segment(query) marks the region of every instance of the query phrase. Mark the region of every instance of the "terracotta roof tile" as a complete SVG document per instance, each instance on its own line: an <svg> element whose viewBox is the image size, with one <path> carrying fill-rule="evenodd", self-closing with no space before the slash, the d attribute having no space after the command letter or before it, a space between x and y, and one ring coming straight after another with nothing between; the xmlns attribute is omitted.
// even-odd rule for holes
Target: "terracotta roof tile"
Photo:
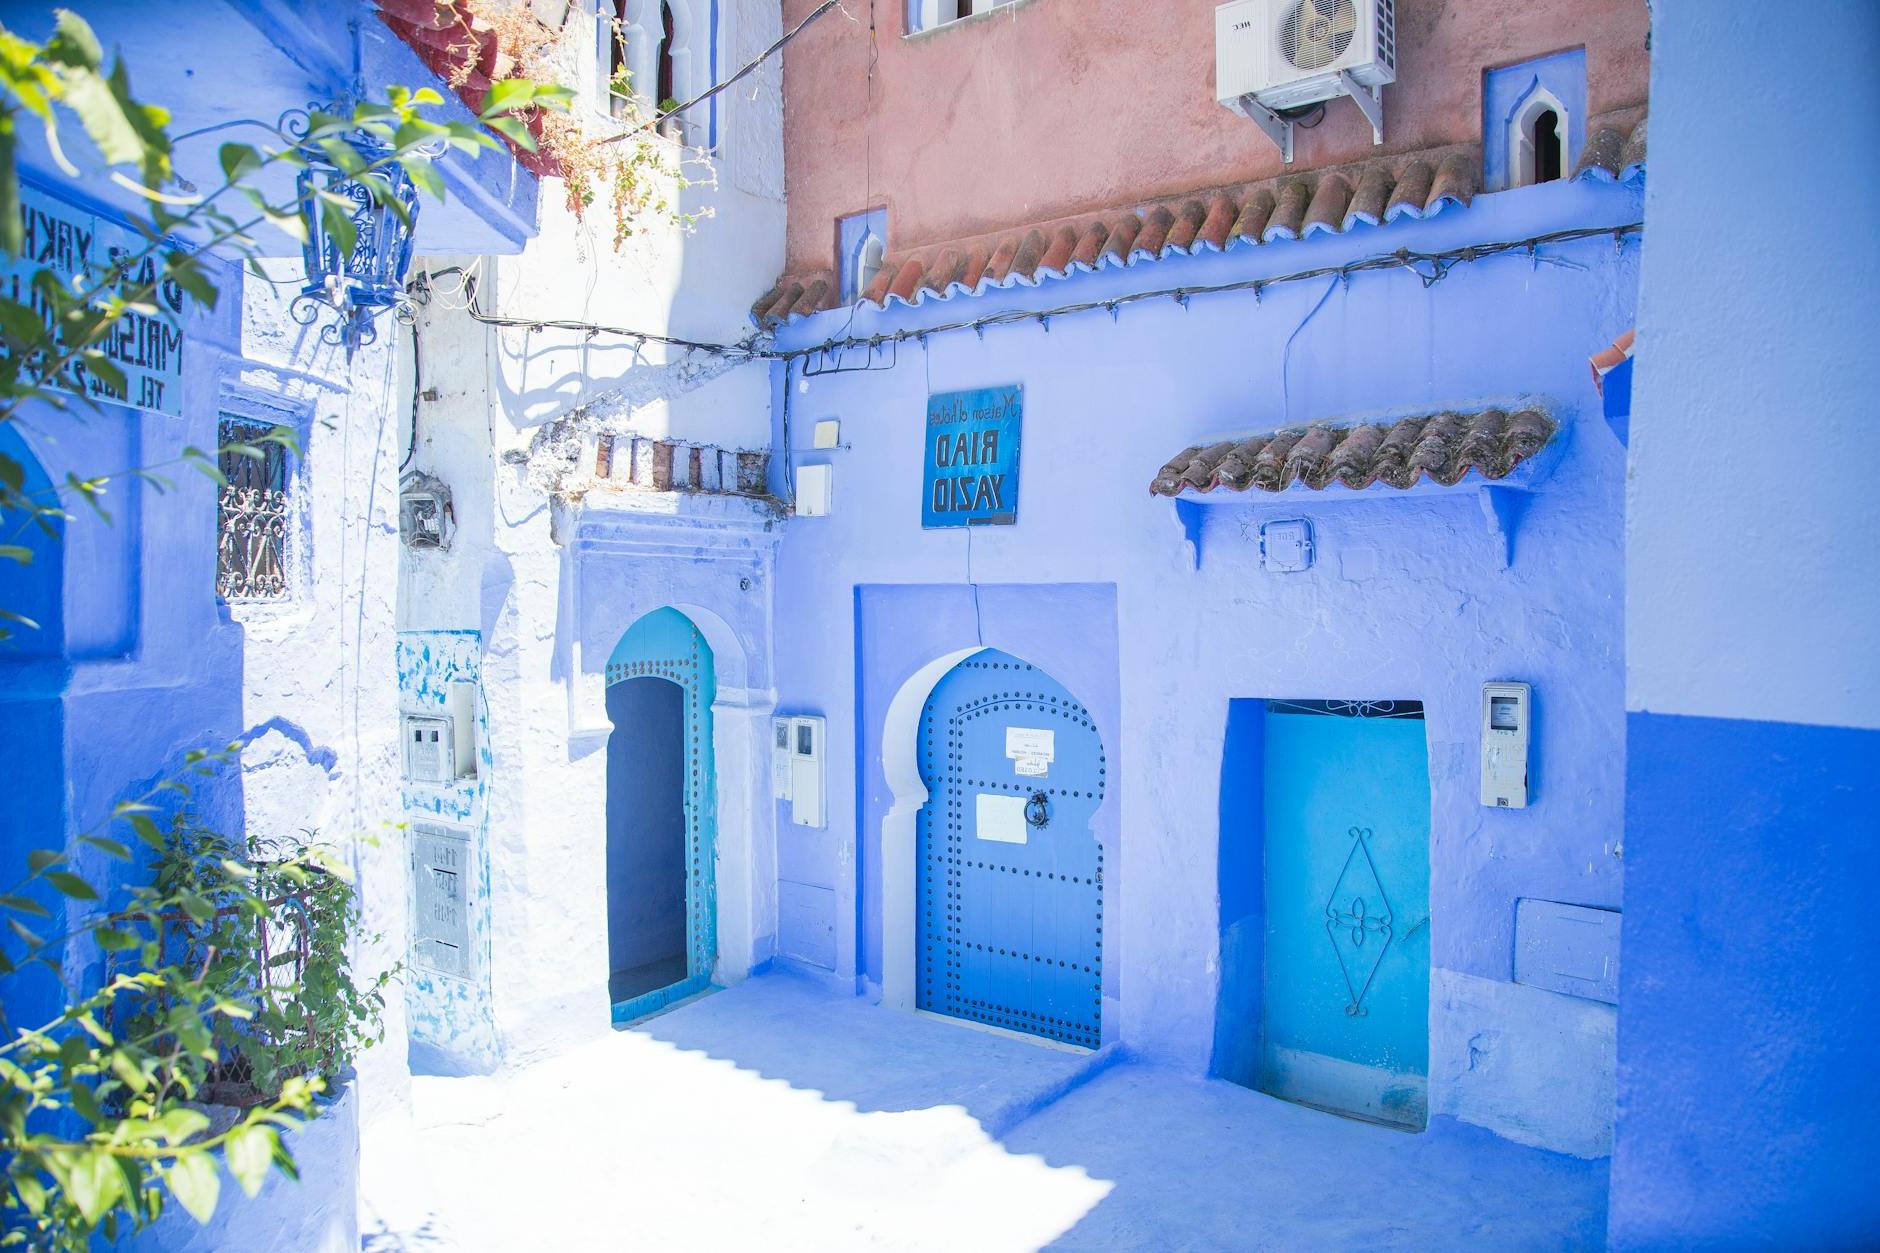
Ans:
<svg viewBox="0 0 1880 1253"><path fill-rule="evenodd" d="M1404 490L1424 479L1451 486L1473 471L1490 480L1501 479L1548 444L1559 430L1556 421L1537 407L1512 412L1493 408L1474 413L1444 412L1383 422L1346 425L1320 423L1187 448L1162 467L1150 485L1151 492L1171 497L1185 490L1202 493L1218 490L1279 492L1297 483L1316 490L1337 483L1356 490L1377 483Z"/></svg>
<svg viewBox="0 0 1880 1253"><path fill-rule="evenodd" d="M1573 178L1609 182L1628 181L1642 173L1645 166L1646 118L1640 113L1629 125L1616 118L1596 123L1583 148L1581 156L1573 174Z"/></svg>
<svg viewBox="0 0 1880 1253"><path fill-rule="evenodd" d="M479 111L493 83L511 75L513 68L507 55L501 51L495 30L488 22L442 0L375 0L381 21L417 54L422 63L453 89L473 113ZM538 150L531 153L505 140L518 162L537 175L555 172L552 161ZM530 128L539 135L539 115L529 119Z"/></svg>
<svg viewBox="0 0 1880 1253"><path fill-rule="evenodd" d="M1097 269L1131 266L1206 250L1222 251L1425 218L1469 205L1480 189L1481 153L1473 144L1380 158L1334 169L1293 171L1253 184L1195 192L1143 205L1052 222L1024 225L988 236L909 250L892 256L862 302L878 307L981 294L993 287L1028 286ZM1596 118L1574 178L1609 182L1630 180L1644 171L1644 110L1631 108ZM810 311L798 300L783 300L792 285L824 281L828 301L839 300L839 289L829 272L787 275L751 307L752 319L765 327Z"/></svg>

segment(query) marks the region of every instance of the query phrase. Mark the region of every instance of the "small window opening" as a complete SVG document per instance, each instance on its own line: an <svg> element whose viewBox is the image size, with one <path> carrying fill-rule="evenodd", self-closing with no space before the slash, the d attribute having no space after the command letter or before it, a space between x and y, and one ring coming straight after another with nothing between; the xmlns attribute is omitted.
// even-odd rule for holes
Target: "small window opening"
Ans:
<svg viewBox="0 0 1880 1253"><path fill-rule="evenodd" d="M853 282L853 289L848 296L850 302L858 299L869 290L883 267L885 256L885 248L879 236L871 234L867 238L860 253Z"/></svg>
<svg viewBox="0 0 1880 1253"><path fill-rule="evenodd" d="M223 600L285 600L288 594L285 547L289 508L287 454L278 426L223 414L219 424L219 468L224 480L218 499L218 557L216 591Z"/></svg>
<svg viewBox="0 0 1880 1253"><path fill-rule="evenodd" d="M1561 142L1559 132L1559 116L1552 108L1542 111L1534 120L1532 141L1534 149L1534 183L1557 181L1563 176Z"/></svg>
<svg viewBox="0 0 1880 1253"><path fill-rule="evenodd" d="M609 46L608 79L604 87L607 95L609 112L616 117L626 113L633 87L627 57L626 34L627 19L626 8L628 0L613 0L610 16L603 10Z"/></svg>
<svg viewBox="0 0 1880 1253"><path fill-rule="evenodd" d="M674 58L675 26L674 14L670 4L662 0L660 7L661 33L657 58L655 110L664 113L678 103L676 96L676 75ZM673 139L682 139L682 119L676 115L662 118L658 127L659 133Z"/></svg>

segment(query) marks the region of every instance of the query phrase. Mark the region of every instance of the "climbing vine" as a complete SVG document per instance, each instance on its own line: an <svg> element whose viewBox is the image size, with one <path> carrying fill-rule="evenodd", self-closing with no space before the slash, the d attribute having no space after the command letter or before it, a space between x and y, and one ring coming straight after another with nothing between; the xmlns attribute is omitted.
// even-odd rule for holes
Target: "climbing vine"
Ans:
<svg viewBox="0 0 1880 1253"><path fill-rule="evenodd" d="M610 122L591 127L572 109L550 109L517 113L532 129L544 165L563 179L567 210L581 221L599 203L611 215L612 245L618 252L633 235L652 225L673 224L687 230L710 210L685 211L677 195L695 182L685 171L696 168L674 127L665 124L676 101L660 101L651 118L624 67L606 85ZM449 0L471 23L489 29L512 73L529 80L569 85L578 71L570 62L571 40L566 17L560 29L541 22L532 5L511 0ZM604 11L597 19L603 38L624 46L628 34L618 17ZM462 87L475 68L472 59L462 58L450 75L453 86ZM570 13L587 11L580 3L570 6Z"/></svg>

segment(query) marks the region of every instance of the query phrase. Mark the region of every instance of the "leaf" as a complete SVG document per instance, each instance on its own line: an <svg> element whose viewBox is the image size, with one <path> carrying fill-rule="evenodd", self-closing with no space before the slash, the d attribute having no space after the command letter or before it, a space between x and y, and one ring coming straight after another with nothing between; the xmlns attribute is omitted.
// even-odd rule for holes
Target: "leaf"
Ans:
<svg viewBox="0 0 1880 1253"><path fill-rule="evenodd" d="M88 1223L97 1224L122 1196L123 1180L111 1153L101 1151L83 1154L72 1164L66 1181L67 1193Z"/></svg>
<svg viewBox="0 0 1880 1253"><path fill-rule="evenodd" d="M63 863L65 859L64 855L56 850L46 849L37 849L29 851L27 858L29 870L36 874L49 868Z"/></svg>
<svg viewBox="0 0 1880 1253"><path fill-rule="evenodd" d="M480 117L485 121L529 105L535 98L537 86L533 81L526 79L507 79L493 83L483 102Z"/></svg>
<svg viewBox="0 0 1880 1253"><path fill-rule="evenodd" d="M228 182L237 184L246 175L259 168L262 163L260 153L251 145L230 142L222 144L218 150L218 161Z"/></svg>
<svg viewBox="0 0 1880 1253"><path fill-rule="evenodd" d="M534 152L537 148L537 141L527 126L518 119L508 116L497 116L484 119L487 125L507 138L518 147L525 151Z"/></svg>
<svg viewBox="0 0 1880 1253"><path fill-rule="evenodd" d="M89 25L77 15L67 10L59 10L53 35L46 43L43 50L47 60L75 69L99 70L102 65L103 55L102 45Z"/></svg>
<svg viewBox="0 0 1880 1253"><path fill-rule="evenodd" d="M446 191L444 182L431 160L422 156L400 158L400 163L417 187L440 202L446 200Z"/></svg>
<svg viewBox="0 0 1880 1253"><path fill-rule="evenodd" d="M24 229L20 206L16 159L17 140L11 116L0 115L0 252L9 257L17 257L24 248Z"/></svg>
<svg viewBox="0 0 1880 1253"><path fill-rule="evenodd" d="M219 1197L220 1179L213 1155L204 1150L184 1151L172 1163L166 1175L166 1182L170 1191L199 1224L206 1224L214 1214Z"/></svg>
<svg viewBox="0 0 1880 1253"><path fill-rule="evenodd" d="M278 1136L272 1128L254 1123L250 1123L232 1129L225 1143L225 1157L231 1172L249 1197L255 1196L264 1182L273 1159Z"/></svg>
<svg viewBox="0 0 1880 1253"><path fill-rule="evenodd" d="M40 917L50 917L50 912L40 903L23 896L9 894L0 896L0 907L14 911Z"/></svg>
<svg viewBox="0 0 1880 1253"><path fill-rule="evenodd" d="M62 894L73 899L84 901L96 901L101 898L95 889L80 876L64 871L47 871L44 877Z"/></svg>
<svg viewBox="0 0 1880 1253"><path fill-rule="evenodd" d="M27 547L15 545L0 545L0 559L11 560L22 565L30 565L33 560L33 551Z"/></svg>
<svg viewBox="0 0 1880 1253"><path fill-rule="evenodd" d="M115 840L95 835L79 836L79 842L98 849L119 860L129 860L130 852L127 846Z"/></svg>
<svg viewBox="0 0 1880 1253"><path fill-rule="evenodd" d="M102 928L93 932L93 936L99 946L107 951L125 951L138 946L141 942L135 934L117 928Z"/></svg>
<svg viewBox="0 0 1880 1253"><path fill-rule="evenodd" d="M343 203L337 203L323 196L320 202L320 212L323 229L336 248L341 258L350 262L356 242L356 226L352 218L350 208Z"/></svg>

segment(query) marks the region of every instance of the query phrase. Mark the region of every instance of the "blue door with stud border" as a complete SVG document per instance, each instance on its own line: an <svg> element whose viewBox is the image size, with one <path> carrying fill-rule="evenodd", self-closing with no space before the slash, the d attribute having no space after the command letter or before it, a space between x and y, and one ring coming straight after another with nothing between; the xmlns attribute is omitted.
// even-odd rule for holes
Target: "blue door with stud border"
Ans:
<svg viewBox="0 0 1880 1253"><path fill-rule="evenodd" d="M1422 705L1413 701L1274 701L1268 701L1264 729L1265 825L1265 964L1262 1036L1262 1087L1274 1095L1377 1121L1419 1128L1427 1121L1430 787Z"/></svg>
<svg viewBox="0 0 1880 1253"><path fill-rule="evenodd" d="M1090 712L1048 674L1009 654L988 648L967 658L941 678L924 707L920 729L920 766L929 797L917 821L917 1006L922 1009L1090 1048L1101 1043L1103 854L1091 824L1105 792L1106 761Z"/></svg>
<svg viewBox="0 0 1880 1253"><path fill-rule="evenodd" d="M674 759L663 775L678 792L677 805L635 806L628 795L611 796L608 808L610 983L613 1021L626 1023L709 987L717 952L715 893L715 777L712 707L716 695L713 652L696 625L679 610L668 607L647 613L630 626L610 656L606 669L609 716L619 719L609 741L610 790L630 777L638 784L651 785L651 772L617 770L645 748L636 743L649 735L680 736L678 745L661 744L658 752ZM661 968L658 960L644 960L650 952L615 950L614 939L636 929L651 915L657 915L654 930L665 933L668 922L655 904L620 891L650 867L663 878L668 871L684 875L683 953L674 958L657 945L667 973L656 979L649 973ZM648 839L664 840L667 818L682 828L671 833L678 846L664 851L648 848ZM660 695L663 685L677 687L675 710ZM637 914L638 922L614 916L625 905ZM614 970L615 959L628 968Z"/></svg>

